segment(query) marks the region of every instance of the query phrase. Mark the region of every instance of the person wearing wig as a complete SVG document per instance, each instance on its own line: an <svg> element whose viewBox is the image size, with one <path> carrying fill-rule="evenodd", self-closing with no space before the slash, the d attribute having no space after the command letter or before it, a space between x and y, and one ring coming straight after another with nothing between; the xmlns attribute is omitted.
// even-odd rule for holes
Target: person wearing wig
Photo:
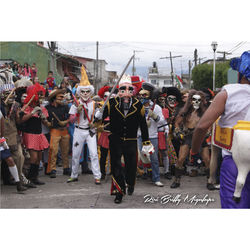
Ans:
<svg viewBox="0 0 250 250"><path fill-rule="evenodd" d="M28 179L36 185L41 185L46 184L38 179L39 171L39 164L42 157L42 151L50 146L45 136L42 132L42 124L43 122L46 126L50 126L50 123L47 121L48 113L45 107L41 106L45 94L45 90L40 84L36 83L37 84L31 86L27 88L27 96L24 102L24 106L19 114L21 123L25 123L23 127L23 142L30 155L30 167L28 175Z"/></svg>

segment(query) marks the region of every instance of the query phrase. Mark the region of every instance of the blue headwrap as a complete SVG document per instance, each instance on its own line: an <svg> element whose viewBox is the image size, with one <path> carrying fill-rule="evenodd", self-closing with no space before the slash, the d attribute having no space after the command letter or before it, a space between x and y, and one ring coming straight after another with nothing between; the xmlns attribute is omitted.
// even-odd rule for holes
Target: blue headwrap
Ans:
<svg viewBox="0 0 250 250"><path fill-rule="evenodd" d="M245 51L241 56L240 58L234 58L230 61L230 65L232 69L238 71L240 74L240 80L244 75L250 82L250 53L249 51Z"/></svg>

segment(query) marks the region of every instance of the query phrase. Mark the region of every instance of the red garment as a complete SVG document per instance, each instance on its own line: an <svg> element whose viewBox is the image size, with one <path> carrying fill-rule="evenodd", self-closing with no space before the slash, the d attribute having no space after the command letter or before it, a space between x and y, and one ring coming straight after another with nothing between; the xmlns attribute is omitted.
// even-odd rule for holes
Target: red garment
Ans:
<svg viewBox="0 0 250 250"><path fill-rule="evenodd" d="M48 77L46 80L46 81L51 89L52 88L54 87L54 80L56 80L52 77Z"/></svg>
<svg viewBox="0 0 250 250"><path fill-rule="evenodd" d="M167 108L163 108L162 111L162 113L165 119L169 118L169 110Z"/></svg>
<svg viewBox="0 0 250 250"><path fill-rule="evenodd" d="M98 141L98 145L104 148L108 149L109 147L109 140L108 136L111 134L108 132L103 131L100 136Z"/></svg>
<svg viewBox="0 0 250 250"><path fill-rule="evenodd" d="M158 149L161 150L166 150L167 146L166 148L166 141L165 132L163 131L158 131Z"/></svg>

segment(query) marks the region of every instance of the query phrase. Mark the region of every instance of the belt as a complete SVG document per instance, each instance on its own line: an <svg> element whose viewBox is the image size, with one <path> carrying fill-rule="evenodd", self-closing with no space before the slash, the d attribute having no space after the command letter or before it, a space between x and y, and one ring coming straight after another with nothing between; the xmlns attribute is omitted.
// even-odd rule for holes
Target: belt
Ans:
<svg viewBox="0 0 250 250"><path fill-rule="evenodd" d="M76 128L84 130L89 130L90 128L91 127L86 128L78 127L80 126L75 126Z"/></svg>

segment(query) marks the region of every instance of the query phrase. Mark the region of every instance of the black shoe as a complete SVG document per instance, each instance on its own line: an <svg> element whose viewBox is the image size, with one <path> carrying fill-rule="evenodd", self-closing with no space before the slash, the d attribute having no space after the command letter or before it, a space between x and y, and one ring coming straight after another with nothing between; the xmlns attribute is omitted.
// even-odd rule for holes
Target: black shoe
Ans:
<svg viewBox="0 0 250 250"><path fill-rule="evenodd" d="M148 177L147 173L145 173L142 175L142 179L146 180Z"/></svg>
<svg viewBox="0 0 250 250"><path fill-rule="evenodd" d="M24 186L28 188L36 188L36 184L35 186L32 182L29 182L23 185Z"/></svg>
<svg viewBox="0 0 250 250"><path fill-rule="evenodd" d="M220 188L219 189L218 185L210 183L207 183L207 189L211 191L215 190L219 190Z"/></svg>
<svg viewBox="0 0 250 250"><path fill-rule="evenodd" d="M172 176L170 172L168 172L164 174L164 178L170 180L172 179Z"/></svg>
<svg viewBox="0 0 250 250"><path fill-rule="evenodd" d="M69 175L71 175L71 171L70 168L64 168L63 171L63 175L71 176Z"/></svg>
<svg viewBox="0 0 250 250"><path fill-rule="evenodd" d="M50 178L56 178L56 171L54 170L53 169L50 173Z"/></svg>
<svg viewBox="0 0 250 250"><path fill-rule="evenodd" d="M170 187L172 188L176 188L180 187L180 183L175 181L174 181Z"/></svg>
<svg viewBox="0 0 250 250"><path fill-rule="evenodd" d="M127 193L128 191L128 195L132 195L134 191L134 186L128 186Z"/></svg>
<svg viewBox="0 0 250 250"><path fill-rule="evenodd" d="M41 181L37 178L30 181L32 182L32 183L36 185L44 185L45 183Z"/></svg>
<svg viewBox="0 0 250 250"><path fill-rule="evenodd" d="M120 193L117 193L114 201L116 204L120 204L122 202L122 198L124 196Z"/></svg>
<svg viewBox="0 0 250 250"><path fill-rule="evenodd" d="M101 174L101 180L105 180L106 174Z"/></svg>
<svg viewBox="0 0 250 250"><path fill-rule="evenodd" d="M22 185L20 181L18 182L16 182L17 190L18 192L22 192L27 190L27 188Z"/></svg>

